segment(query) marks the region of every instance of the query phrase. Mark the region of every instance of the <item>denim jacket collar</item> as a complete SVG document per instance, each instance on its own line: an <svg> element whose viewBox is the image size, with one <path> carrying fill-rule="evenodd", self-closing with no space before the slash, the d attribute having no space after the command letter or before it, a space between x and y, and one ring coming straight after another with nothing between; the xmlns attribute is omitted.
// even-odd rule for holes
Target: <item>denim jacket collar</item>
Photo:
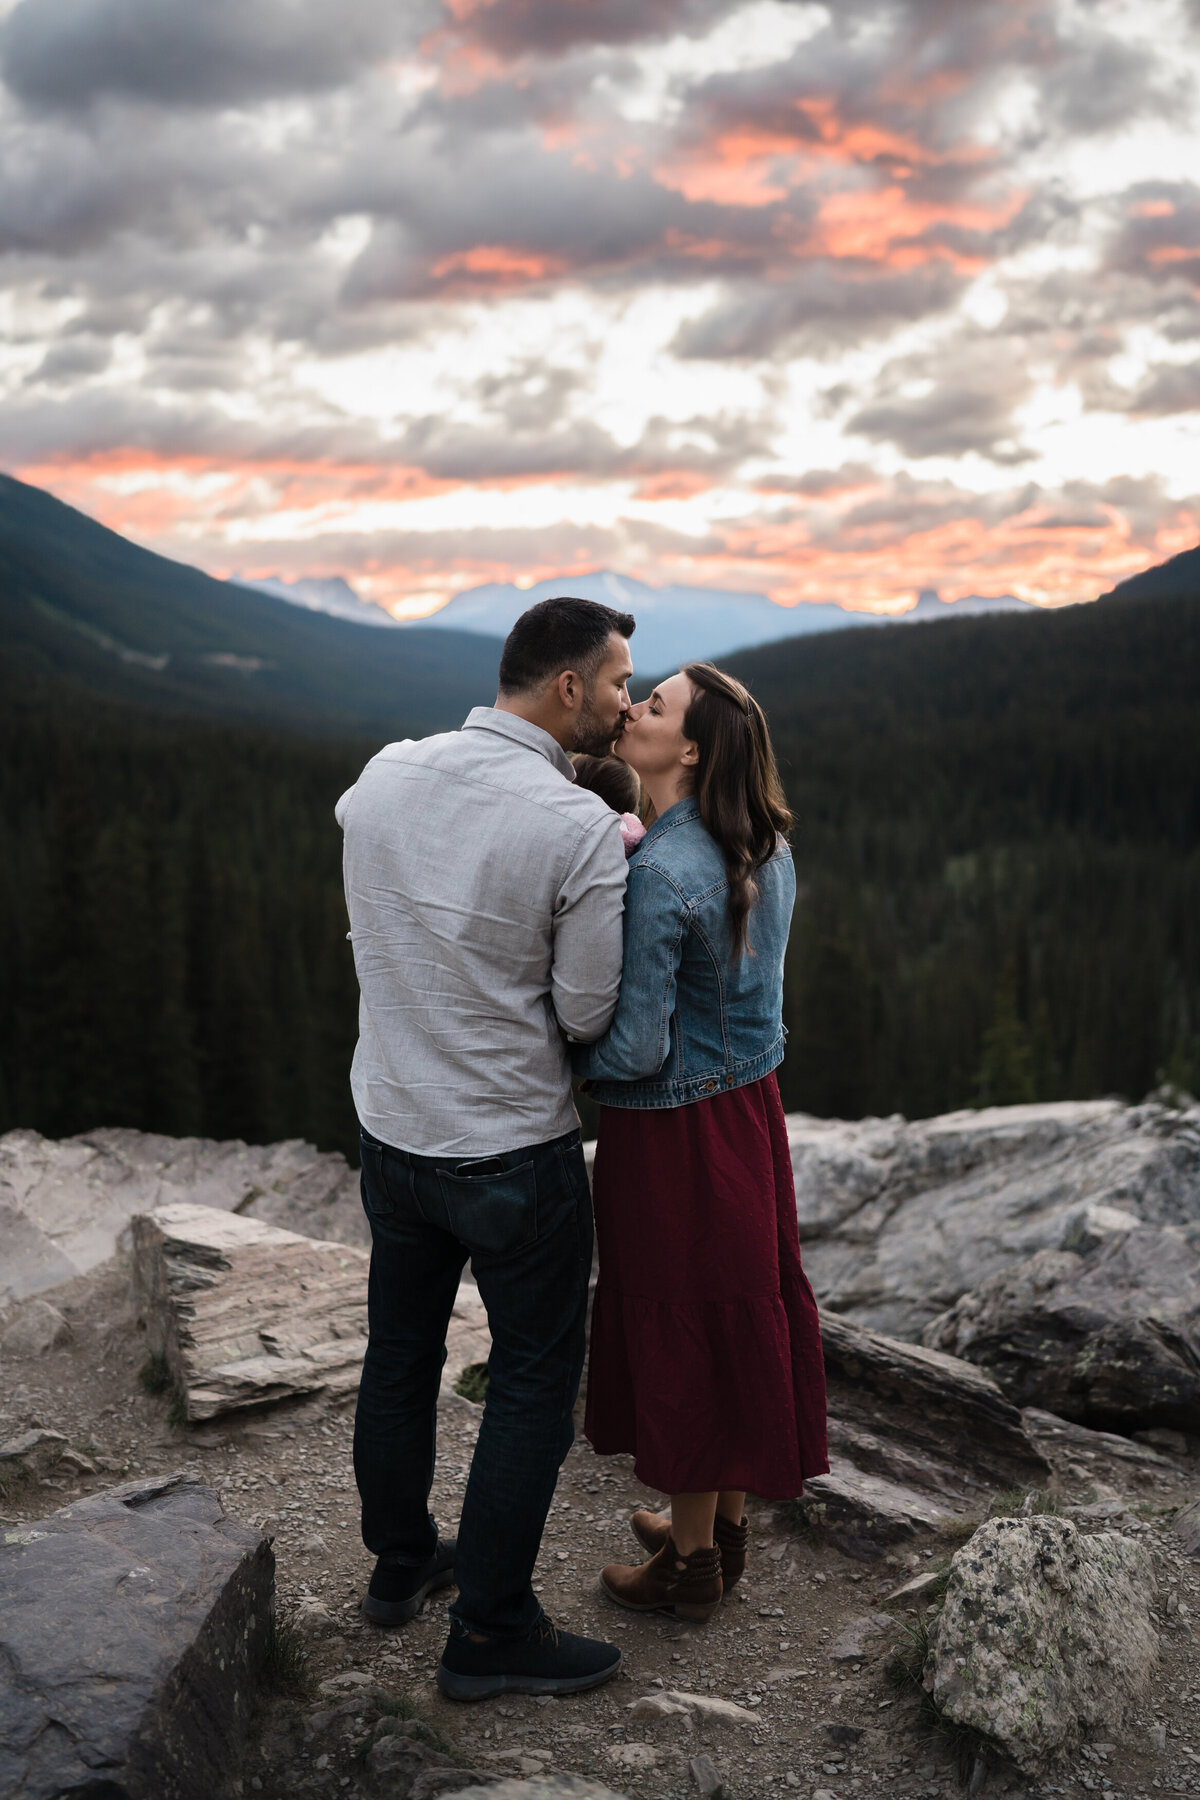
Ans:
<svg viewBox="0 0 1200 1800"><path fill-rule="evenodd" d="M635 854L641 854L669 829L699 818L698 802L694 796L688 796L674 804L657 817L637 846Z"/></svg>

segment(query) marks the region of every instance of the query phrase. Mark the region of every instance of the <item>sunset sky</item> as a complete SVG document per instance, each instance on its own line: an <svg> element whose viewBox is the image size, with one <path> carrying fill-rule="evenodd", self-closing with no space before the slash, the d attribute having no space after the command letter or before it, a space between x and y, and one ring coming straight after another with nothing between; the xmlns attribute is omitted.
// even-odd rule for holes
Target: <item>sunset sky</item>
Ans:
<svg viewBox="0 0 1200 1800"><path fill-rule="evenodd" d="M838 0L837 6L760 0L0 0L0 464L151 547L221 574L340 575L403 616L424 614L467 585L607 568L642 577L894 611L921 589L1077 601L1200 540L1200 0Z"/></svg>

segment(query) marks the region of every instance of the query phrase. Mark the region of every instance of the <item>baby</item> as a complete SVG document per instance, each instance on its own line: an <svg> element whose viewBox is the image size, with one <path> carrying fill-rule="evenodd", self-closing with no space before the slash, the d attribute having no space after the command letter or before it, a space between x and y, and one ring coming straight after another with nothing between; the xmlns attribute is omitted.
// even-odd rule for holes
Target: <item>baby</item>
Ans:
<svg viewBox="0 0 1200 1800"><path fill-rule="evenodd" d="M570 757L576 772L576 784L596 794L619 815L619 826L627 857L631 854L645 834L646 828L636 814L641 798L641 785L637 775L629 766L614 756L599 757L576 752Z"/></svg>

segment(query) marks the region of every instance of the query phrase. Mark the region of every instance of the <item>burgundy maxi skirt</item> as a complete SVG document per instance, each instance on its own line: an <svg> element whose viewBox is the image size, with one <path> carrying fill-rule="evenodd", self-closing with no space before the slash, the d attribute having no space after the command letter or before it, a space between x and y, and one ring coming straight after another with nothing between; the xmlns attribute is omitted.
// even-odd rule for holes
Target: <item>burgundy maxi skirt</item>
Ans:
<svg viewBox="0 0 1200 1800"><path fill-rule="evenodd" d="M639 1480L665 1494L745 1489L767 1500L799 1497L804 1478L827 1471L824 1369L816 1303L801 1264L789 1146L776 1080L773 1074L755 1083L677 1109L602 1109L593 1179L600 1268L592 1322L585 1433L599 1454L632 1453Z"/></svg>

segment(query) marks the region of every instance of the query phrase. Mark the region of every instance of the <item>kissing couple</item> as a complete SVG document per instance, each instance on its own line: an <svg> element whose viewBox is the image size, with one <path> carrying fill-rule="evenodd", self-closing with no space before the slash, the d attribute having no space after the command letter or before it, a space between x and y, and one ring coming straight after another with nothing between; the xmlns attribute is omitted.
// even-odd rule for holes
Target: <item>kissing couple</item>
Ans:
<svg viewBox="0 0 1200 1800"><path fill-rule="evenodd" d="M823 1365L815 1301L801 1266L788 1140L774 1072L783 1056L782 966L795 892L786 809L764 714L743 685L709 664L691 664L630 704L632 615L567 596L530 607L504 641L495 706L474 708L461 730L386 746L338 803L351 938L361 997L352 1089L361 1129L362 1197L370 1227L369 1334L355 1420L354 1461L365 1546L377 1559L362 1609L380 1625L413 1618L431 1590L457 1583L437 1685L453 1700L580 1691L611 1679L622 1665L619 1647L557 1629L544 1614L531 1581L559 1470L573 1440L572 1414L583 1369L594 1216L599 1249L584 1430L599 1455L632 1454L638 1479L671 1499L669 1513L635 1512L630 1523L649 1558L602 1569L601 1590L619 1607L705 1621L743 1572L747 1550L746 1491L771 1501L798 1497L805 1478L827 1470ZM456 1538L440 1537L428 1505L435 1467L437 1399L452 1305L468 1258L491 1326L488 1388ZM601 1110L592 1197L571 1084L572 1068Z"/></svg>

